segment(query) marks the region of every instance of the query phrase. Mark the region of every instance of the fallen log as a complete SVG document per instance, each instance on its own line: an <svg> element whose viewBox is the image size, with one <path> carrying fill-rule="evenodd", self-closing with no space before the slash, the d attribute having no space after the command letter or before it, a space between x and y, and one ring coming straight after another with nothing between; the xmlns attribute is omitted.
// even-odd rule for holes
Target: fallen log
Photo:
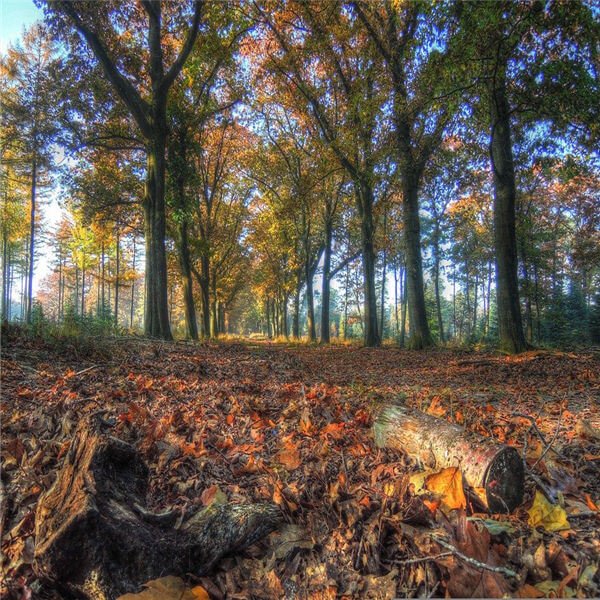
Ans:
<svg viewBox="0 0 600 600"><path fill-rule="evenodd" d="M126 592L136 592L143 583L168 574L184 576L188 573L206 575L223 556L252 544L276 528L280 520L280 511L275 505L265 504L236 505L215 503L186 517L177 526L171 513L154 514L144 508L148 486L149 469L135 447L104 432L101 422L91 420L80 424L54 485L41 497L36 511L34 568L39 576L68 598L82 598L88 600L113 600Z"/></svg>
<svg viewBox="0 0 600 600"><path fill-rule="evenodd" d="M515 448L505 445L456 425L401 404L384 404L376 410L374 421L374 438L377 446L400 450L429 467L442 468L457 466L461 469L465 483L472 488L484 488L489 510L495 513L510 512L522 503L524 491L524 469L521 457Z"/></svg>

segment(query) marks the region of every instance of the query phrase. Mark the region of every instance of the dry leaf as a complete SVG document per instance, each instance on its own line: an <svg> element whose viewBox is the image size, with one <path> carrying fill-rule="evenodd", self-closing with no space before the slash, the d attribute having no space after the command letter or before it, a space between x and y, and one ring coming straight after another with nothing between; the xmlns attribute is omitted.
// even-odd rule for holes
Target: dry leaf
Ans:
<svg viewBox="0 0 600 600"><path fill-rule="evenodd" d="M189 589L181 578L173 576L167 576L165 577L150 581L144 585L144 589L140 592L136 594L129 593L121 596L116 600L210 600L209 596L205 589L201 586L197 586Z"/></svg>
<svg viewBox="0 0 600 600"><path fill-rule="evenodd" d="M450 510L462 508L466 508L466 498L464 492L462 474L457 467L449 467L436 474L426 477L426 485L429 490L442 496L441 503Z"/></svg>
<svg viewBox="0 0 600 600"><path fill-rule="evenodd" d="M528 525L535 528L539 526L543 527L546 531L552 532L570 529L570 525L567 519L567 514L564 508L558 505L554 505L550 504L543 494L537 489L534 502L531 508L527 511L529 515L528 521Z"/></svg>
<svg viewBox="0 0 600 600"><path fill-rule="evenodd" d="M283 450L277 454L277 461L281 464L288 470L293 471L301 466L302 462L299 451L296 449L291 449L289 450Z"/></svg>

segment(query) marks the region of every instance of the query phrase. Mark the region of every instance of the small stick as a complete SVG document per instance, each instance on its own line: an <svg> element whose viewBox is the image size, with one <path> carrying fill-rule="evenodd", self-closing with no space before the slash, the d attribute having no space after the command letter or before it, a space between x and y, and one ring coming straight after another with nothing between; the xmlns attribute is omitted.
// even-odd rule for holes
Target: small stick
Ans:
<svg viewBox="0 0 600 600"><path fill-rule="evenodd" d="M95 369L100 367L98 366L100 365L93 365L91 366L86 368L79 371L74 374L74 377L78 376Z"/></svg>
<svg viewBox="0 0 600 600"><path fill-rule="evenodd" d="M449 556L453 556L453 552L443 552L433 556L427 556L411 559L406 560L395 563L395 564L404 566L405 565L417 564L419 563L433 561Z"/></svg>
<svg viewBox="0 0 600 600"><path fill-rule="evenodd" d="M503 574L509 577L520 579L520 576L513 570L503 567L497 567L483 563L465 555L452 545L440 538L434 535L430 537L439 544L449 550L456 556L462 560L479 568L494 572Z"/></svg>

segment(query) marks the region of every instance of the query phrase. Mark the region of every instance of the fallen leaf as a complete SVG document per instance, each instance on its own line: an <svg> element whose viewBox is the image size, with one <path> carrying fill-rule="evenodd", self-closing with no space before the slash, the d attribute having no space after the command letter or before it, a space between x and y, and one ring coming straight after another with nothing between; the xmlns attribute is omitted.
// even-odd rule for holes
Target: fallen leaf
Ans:
<svg viewBox="0 0 600 600"><path fill-rule="evenodd" d="M554 505L550 504L543 494L537 489L534 502L531 508L527 511L529 516L528 521L528 525L534 528L541 526L547 531L552 532L570 529L570 525L567 519L567 514L564 508L558 505Z"/></svg>
<svg viewBox="0 0 600 600"><path fill-rule="evenodd" d="M283 450L277 454L277 461L281 464L288 470L293 471L301 466L302 462L299 451L296 449L291 449L289 450Z"/></svg>
<svg viewBox="0 0 600 600"><path fill-rule="evenodd" d="M145 589L136 594L129 593L121 596L116 600L210 600L209 596L205 589L201 586L197 586L189 589L181 578L173 576L167 576L154 580L150 581L143 586Z"/></svg>
<svg viewBox="0 0 600 600"><path fill-rule="evenodd" d="M464 494L462 472L456 467L449 467L436 474L430 476L426 478L426 485L429 490L442 496L441 503L450 510L462 508L466 508L466 498Z"/></svg>

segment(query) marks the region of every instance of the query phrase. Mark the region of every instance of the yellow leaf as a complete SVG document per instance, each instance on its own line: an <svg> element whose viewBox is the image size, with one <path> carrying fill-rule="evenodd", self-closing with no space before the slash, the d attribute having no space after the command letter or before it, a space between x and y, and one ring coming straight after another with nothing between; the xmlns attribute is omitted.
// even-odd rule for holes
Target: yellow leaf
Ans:
<svg viewBox="0 0 600 600"><path fill-rule="evenodd" d="M535 528L539 526L543 527L546 531L553 532L569 529L570 525L567 519L567 514L564 508L558 505L554 505L550 504L542 493L537 489L534 502L531 508L527 511L529 515L528 521L528 525Z"/></svg>
<svg viewBox="0 0 600 600"><path fill-rule="evenodd" d="M462 475L458 467L449 467L437 473L426 478L426 485L429 490L442 496L442 504L450 510L462 508L466 508L466 498L464 492Z"/></svg>
<svg viewBox="0 0 600 600"><path fill-rule="evenodd" d="M128 593L121 596L116 600L211 600L205 589L201 586L196 586L190 589L181 578L173 576L167 576L151 581L143 585L145 589L136 594Z"/></svg>

